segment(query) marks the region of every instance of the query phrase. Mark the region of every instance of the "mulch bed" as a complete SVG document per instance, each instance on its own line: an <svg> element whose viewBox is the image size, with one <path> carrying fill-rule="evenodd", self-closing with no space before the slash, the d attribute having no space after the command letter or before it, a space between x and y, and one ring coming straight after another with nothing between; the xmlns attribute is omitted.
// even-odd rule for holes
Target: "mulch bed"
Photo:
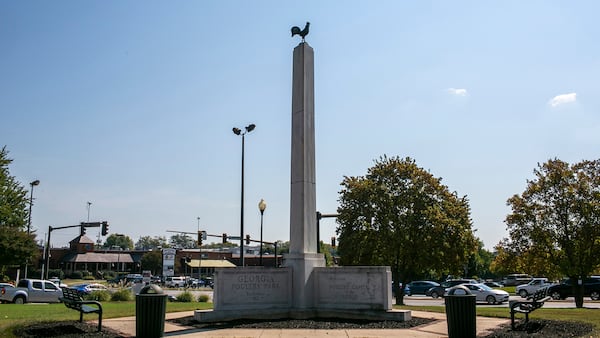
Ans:
<svg viewBox="0 0 600 338"><path fill-rule="evenodd" d="M296 329L393 329L408 328L427 324L433 321L432 319L416 318L406 322L386 321L352 321L333 319L303 320L288 320L266 321L246 320L218 323L198 323L192 316L171 320L177 324L199 328L209 328L220 329L231 328ZM536 319L530 321L529 325L519 325L515 331L511 330L510 325L504 325L487 334L485 338L536 337L552 338L575 337L588 337L593 329L591 324ZM38 323L15 330L14 334L18 337L49 337L72 338L78 337L95 338L119 338L123 337L117 332L104 327L101 333L96 331L98 325L71 321L57 322Z"/></svg>
<svg viewBox="0 0 600 338"><path fill-rule="evenodd" d="M101 332L97 332L97 324L84 322L80 323L77 321L62 321L58 322L45 322L37 323L24 327L18 328L13 332L15 336L28 338L39 337L79 338L77 337L94 338L119 338L124 337L118 332L103 326Z"/></svg>

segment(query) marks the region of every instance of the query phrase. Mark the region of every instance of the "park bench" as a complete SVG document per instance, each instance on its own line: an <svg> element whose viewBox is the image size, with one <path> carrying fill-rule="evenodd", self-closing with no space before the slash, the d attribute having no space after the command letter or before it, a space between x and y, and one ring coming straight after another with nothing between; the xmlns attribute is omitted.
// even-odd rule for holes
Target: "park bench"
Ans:
<svg viewBox="0 0 600 338"><path fill-rule="evenodd" d="M547 287L542 287L533 294L528 297L523 301L509 302L510 306L511 322L511 326L514 331L515 329L515 313L525 313L525 320L524 324L527 324L529 320L529 313L530 313L542 307L546 301L552 298L546 295Z"/></svg>
<svg viewBox="0 0 600 338"><path fill-rule="evenodd" d="M80 322L84 321L83 320L83 314L96 313L98 314L98 332L102 331L101 330L102 324L102 306L100 302L91 300L83 300L80 294L76 289L68 288L63 288L63 297L60 297L59 300L64 303L66 307L79 311L80 315Z"/></svg>

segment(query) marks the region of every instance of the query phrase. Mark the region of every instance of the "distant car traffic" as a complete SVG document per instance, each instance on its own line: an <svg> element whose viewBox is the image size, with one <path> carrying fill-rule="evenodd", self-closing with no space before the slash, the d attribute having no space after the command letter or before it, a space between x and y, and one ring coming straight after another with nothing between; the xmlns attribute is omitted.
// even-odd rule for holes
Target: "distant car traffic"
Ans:
<svg viewBox="0 0 600 338"><path fill-rule="evenodd" d="M408 296L420 294L425 295L428 290L434 287L440 286L440 284L436 282L430 281L412 281L405 286L404 290L404 294Z"/></svg>
<svg viewBox="0 0 600 338"><path fill-rule="evenodd" d="M509 296L508 292L501 290L491 288L482 283L478 284L472 284L469 283L465 284L459 284L468 288L471 293L476 296L476 302L486 302L489 304L501 304L509 300ZM447 295L449 288L446 291L445 295ZM454 294L460 294L459 292Z"/></svg>
<svg viewBox="0 0 600 338"><path fill-rule="evenodd" d="M453 279L455 280L450 280L443 282L438 286L433 287L428 290L427 290L425 294L432 297L433 298L437 298L443 296L445 293L447 288L466 283L470 283L473 284L478 283L476 280L472 279Z"/></svg>
<svg viewBox="0 0 600 338"><path fill-rule="evenodd" d="M510 274L503 278L502 283L503 285L508 286L515 286L529 283L532 279L532 277L527 274L517 273L515 274Z"/></svg>
<svg viewBox="0 0 600 338"><path fill-rule="evenodd" d="M555 300L566 299L566 298L574 296L573 290L573 286L570 279L566 279L559 284L555 284L548 287L547 294ZM583 284L584 296L589 296L593 300L600 300L600 279L596 278L587 278L583 280Z"/></svg>

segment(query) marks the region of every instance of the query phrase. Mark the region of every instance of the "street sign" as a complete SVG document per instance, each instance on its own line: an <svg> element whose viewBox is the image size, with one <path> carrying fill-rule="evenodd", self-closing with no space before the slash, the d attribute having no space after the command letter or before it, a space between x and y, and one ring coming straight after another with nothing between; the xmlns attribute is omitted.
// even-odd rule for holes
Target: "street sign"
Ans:
<svg viewBox="0 0 600 338"><path fill-rule="evenodd" d="M231 240L239 240L242 238L238 236L229 236L228 239Z"/></svg>

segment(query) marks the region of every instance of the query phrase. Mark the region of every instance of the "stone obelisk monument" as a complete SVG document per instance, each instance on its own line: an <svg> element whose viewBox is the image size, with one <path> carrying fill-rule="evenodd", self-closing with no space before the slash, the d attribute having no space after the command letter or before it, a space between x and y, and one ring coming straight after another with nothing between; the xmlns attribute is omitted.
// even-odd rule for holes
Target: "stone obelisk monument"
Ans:
<svg viewBox="0 0 600 338"><path fill-rule="evenodd" d="M410 310L392 310L391 295L391 269L385 266L363 267L325 267L325 258L318 251L316 203L314 89L314 50L303 40L308 33L309 22L303 29L292 27L292 36L300 35L302 40L293 52L291 156L290 237L290 248L282 267L269 268L263 267L216 268L213 298L214 310L195 310L195 320L206 322L237 319L300 318L337 317L341 318L406 320L410 319Z"/></svg>
<svg viewBox="0 0 600 338"><path fill-rule="evenodd" d="M312 308L314 297L311 276L314 267L325 267L324 255L317 253L316 197L315 176L315 139L314 116L314 51L304 40L294 49L293 58L292 100L291 173L290 224L290 252L285 257L285 266L290 267L294 271L292 285L293 307L299 309Z"/></svg>

